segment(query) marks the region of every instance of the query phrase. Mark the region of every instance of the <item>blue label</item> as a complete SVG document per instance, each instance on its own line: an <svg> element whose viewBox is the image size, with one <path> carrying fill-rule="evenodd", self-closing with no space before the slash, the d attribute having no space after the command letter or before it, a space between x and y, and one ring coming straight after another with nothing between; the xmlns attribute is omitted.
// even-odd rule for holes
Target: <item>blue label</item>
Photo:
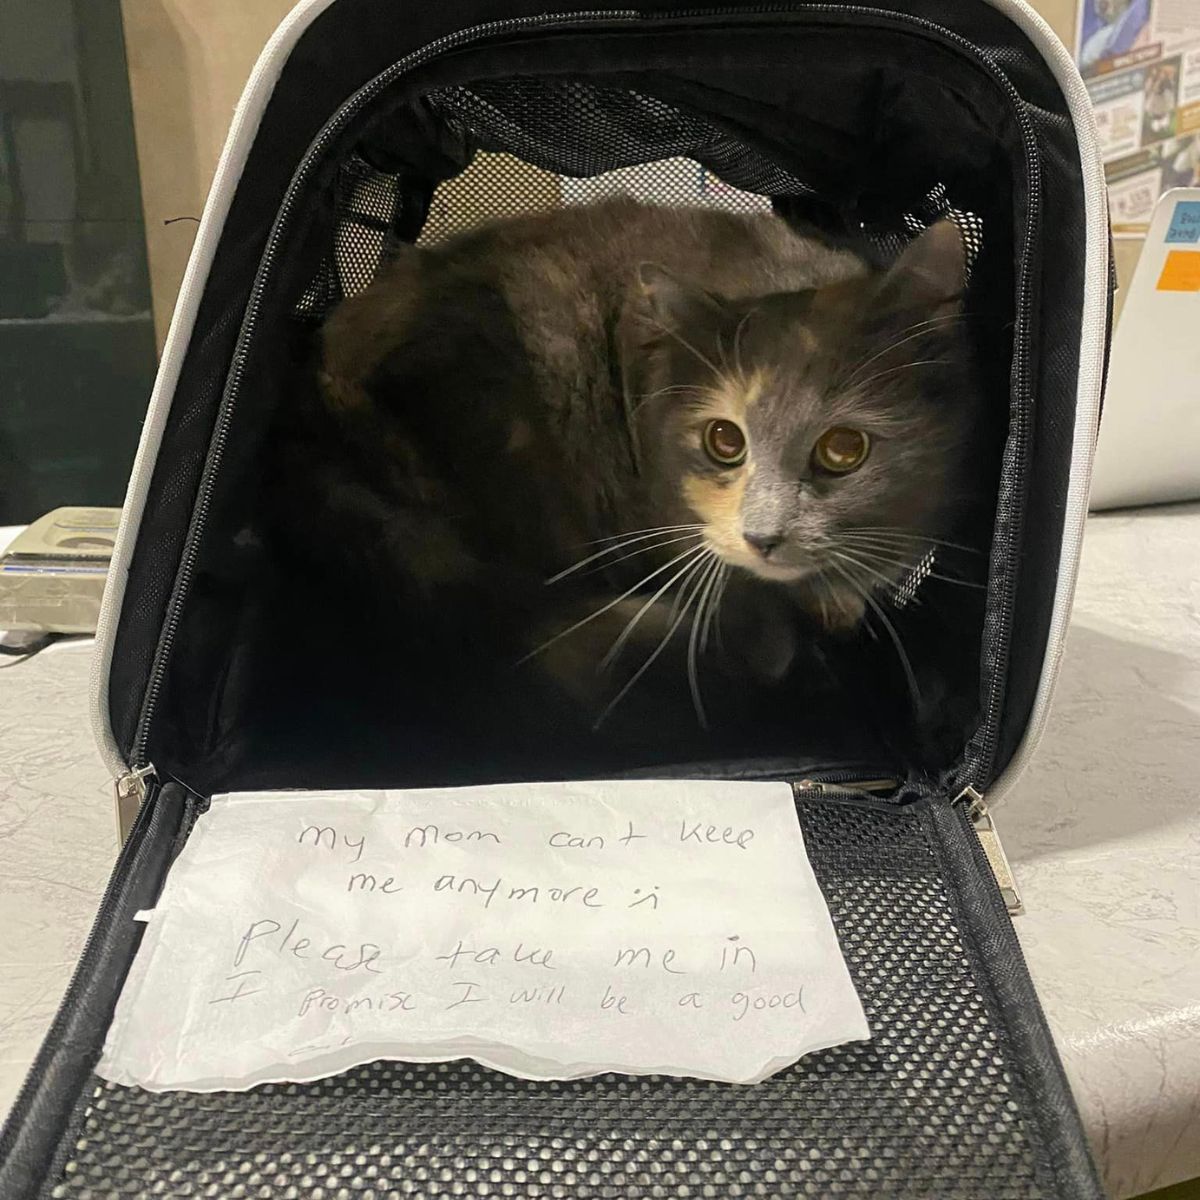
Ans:
<svg viewBox="0 0 1200 1200"><path fill-rule="evenodd" d="M1200 243L1200 201L1178 201L1175 206L1165 240L1168 243Z"/></svg>

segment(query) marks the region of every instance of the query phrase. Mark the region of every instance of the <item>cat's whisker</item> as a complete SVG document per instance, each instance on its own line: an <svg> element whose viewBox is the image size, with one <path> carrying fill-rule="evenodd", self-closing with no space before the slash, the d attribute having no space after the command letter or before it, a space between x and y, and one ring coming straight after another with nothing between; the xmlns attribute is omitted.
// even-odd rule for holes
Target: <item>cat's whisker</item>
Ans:
<svg viewBox="0 0 1200 1200"><path fill-rule="evenodd" d="M546 581L547 585L553 584L579 571L591 563L622 550L635 543L649 541L648 545L643 545L614 559L608 559L595 569L604 569L635 556L682 542L697 539L703 536L701 532L690 532L681 535L660 540L650 541L651 535L631 539L607 548L592 555L551 577Z"/></svg>
<svg viewBox="0 0 1200 1200"><path fill-rule="evenodd" d="M890 590L896 590L898 582L884 575L856 557L843 551L831 551L834 557L840 561L853 565L878 581L886 588ZM920 603L914 599L913 603Z"/></svg>
<svg viewBox="0 0 1200 1200"><path fill-rule="evenodd" d="M687 589L694 577L694 573L689 573L681 583L671 601L666 620L669 624L678 613L683 602L688 593ZM701 556L692 566L703 566L707 560L705 556Z"/></svg>
<svg viewBox="0 0 1200 1200"><path fill-rule="evenodd" d="M716 602L712 623L714 638L718 652L724 655L725 649L723 638L721 619L723 608L723 603L728 589L728 585L733 573L732 568L729 564L725 564L724 572Z"/></svg>
<svg viewBox="0 0 1200 1200"><path fill-rule="evenodd" d="M895 547L880 548L876 546L843 539L839 544L845 550L852 551L857 555L908 571L914 570L919 566L922 559L913 560L903 557L904 551Z"/></svg>
<svg viewBox="0 0 1200 1200"><path fill-rule="evenodd" d="M963 312L955 312L935 316L916 322L899 331L898 336L903 336L911 334L919 334L929 329L966 320L970 314Z"/></svg>
<svg viewBox="0 0 1200 1200"><path fill-rule="evenodd" d="M553 645L604 614L635 593L653 579L661 575L685 558L705 549L705 547L689 547L673 558L644 577L630 588L587 616L551 637L518 660L517 665L521 665L540 654Z"/></svg>
<svg viewBox="0 0 1200 1200"><path fill-rule="evenodd" d="M901 364L878 372L865 380L854 380L846 384L843 390L848 390L852 388L858 391L864 391L872 385L887 377L926 366L946 366L952 364L952 360L944 358L937 359L918 360Z"/></svg>
<svg viewBox="0 0 1200 1200"><path fill-rule="evenodd" d="M678 331L656 320L654 324L664 333L672 338L717 376L721 375L719 369L700 351L680 335Z"/></svg>
<svg viewBox="0 0 1200 1200"><path fill-rule="evenodd" d="M733 375L734 371L729 362L725 349L724 340L722 336L718 333L716 343L719 361L723 370L726 375Z"/></svg>
<svg viewBox="0 0 1200 1200"><path fill-rule="evenodd" d="M703 524L697 523L687 524L659 526L629 531L607 537L597 539L581 544L583 546L594 546L619 541L626 538L644 534L675 532L690 530L696 530L704 528Z"/></svg>
<svg viewBox="0 0 1200 1200"><path fill-rule="evenodd" d="M642 554L661 549L668 546L691 540L695 540L701 537L702 533L694 533L670 539L664 542L654 542L647 546L640 547L616 558L605 562L584 573L586 575L590 575Z"/></svg>
<svg viewBox="0 0 1200 1200"><path fill-rule="evenodd" d="M820 582L833 600L837 601L837 595L831 582L823 570L813 578ZM836 563L827 563L826 566L836 570L851 586L852 590L861 595L861 588L854 585L853 581L849 579L844 570L840 569ZM863 627L874 642L878 642L878 635L873 627L864 620ZM822 613L828 625L828 609L822 597Z"/></svg>
<svg viewBox="0 0 1200 1200"><path fill-rule="evenodd" d="M840 607L841 605L832 583L822 569L814 578L821 584L831 600ZM839 569L835 563L827 563L826 565L838 571L839 574L851 584L851 589L861 595L861 588L854 585L853 581L848 580L845 571ZM820 599L823 619L828 627L830 621L828 605L823 595ZM862 625L874 643L879 641L878 635L874 629L868 622L864 621Z"/></svg>
<svg viewBox="0 0 1200 1200"><path fill-rule="evenodd" d="M704 707L699 684L698 643L702 617L710 600L722 563L714 554L698 587L702 589L689 635L687 663L689 684L698 721L702 729L708 729L708 720Z"/></svg>
<svg viewBox="0 0 1200 1200"><path fill-rule="evenodd" d="M669 613L668 620L674 619L685 596L687 587L692 581L693 577L689 577L680 587L673 601ZM702 556L700 563L702 567L707 568L711 560L716 560L716 555L714 551L710 556ZM698 581L699 586L703 586L703 577Z"/></svg>
<svg viewBox="0 0 1200 1200"><path fill-rule="evenodd" d="M933 543L921 538L913 538L891 537L883 533L865 533L854 531L839 531L839 540L873 545L888 546L907 553L925 553L936 548Z"/></svg>
<svg viewBox="0 0 1200 1200"><path fill-rule="evenodd" d="M694 385L686 384L665 386L653 392L641 394L632 411L635 416L644 405L656 399L671 395L690 395L702 394L705 389Z"/></svg>
<svg viewBox="0 0 1200 1200"><path fill-rule="evenodd" d="M699 652L703 654L707 651L709 632L716 605L719 600L729 566L723 560L716 558L711 580L703 600L703 617L699 622L700 628Z"/></svg>
<svg viewBox="0 0 1200 1200"><path fill-rule="evenodd" d="M710 634L724 590L727 574L730 569L728 564L722 561L718 567L716 584L712 600L707 609L702 624L700 649L702 653L706 653L709 643Z"/></svg>
<svg viewBox="0 0 1200 1200"><path fill-rule="evenodd" d="M823 625L828 629L830 625L830 619L828 606L824 592L829 591L832 595L832 590L828 582L821 571L814 578L823 585L823 589L819 590L816 597L819 605Z"/></svg>
<svg viewBox="0 0 1200 1200"><path fill-rule="evenodd" d="M900 559L910 569L915 569L923 559L936 555L942 555L946 552L935 540L932 544L926 539L917 539L913 541L895 540L879 535L868 535L850 533L839 535L839 544L852 548L875 551L882 555ZM966 548L950 546L950 550L961 550L965 553L974 553Z"/></svg>
<svg viewBox="0 0 1200 1200"><path fill-rule="evenodd" d="M598 730L606 719L663 652L684 620L695 597L695 590L682 610L671 624L656 648L647 658L601 713L593 725L593 730ZM690 569L695 570L698 564L690 564Z"/></svg>
<svg viewBox="0 0 1200 1200"><path fill-rule="evenodd" d="M897 348L934 331L965 319L965 314L948 314L941 317L935 317L915 324L901 331L902 337L880 350L862 363L857 365L847 381L846 386L852 386L859 374L876 361Z"/></svg>
<svg viewBox="0 0 1200 1200"><path fill-rule="evenodd" d="M893 556L909 556L916 555L916 559L908 563L914 567L917 561L933 552L932 548L927 549L909 544L902 544L878 541L862 538L844 536L838 538L837 545L846 548L878 551Z"/></svg>
<svg viewBox="0 0 1200 1200"><path fill-rule="evenodd" d="M862 534L897 540L914 541L961 551L965 553L978 554L982 552L977 548L922 533L905 531L892 527L853 527L839 532L839 536L850 536Z"/></svg>
<svg viewBox="0 0 1200 1200"><path fill-rule="evenodd" d="M898 568L909 573L918 570L921 564L899 559L859 546L851 546L857 555L884 565ZM951 584L979 590L986 590L986 585L980 582L951 576L929 569L921 569L922 578L928 578Z"/></svg>
<svg viewBox="0 0 1200 1200"><path fill-rule="evenodd" d="M706 546L700 546L684 553L694 555L676 574L672 576L651 596L626 625L598 665L598 670L602 671L613 663L644 616L665 593L678 581L700 567L713 552Z"/></svg>
<svg viewBox="0 0 1200 1200"><path fill-rule="evenodd" d="M869 590L865 588L837 563L832 565L862 598L884 625L894 645L906 678L914 706L919 707L921 702L920 690L911 663L893 623L889 620L882 608L871 595Z"/></svg>
<svg viewBox="0 0 1200 1200"><path fill-rule="evenodd" d="M746 387L746 377L741 357L741 339L747 323L757 310L752 308L743 315L735 330L733 345L734 363L738 381L741 386Z"/></svg>

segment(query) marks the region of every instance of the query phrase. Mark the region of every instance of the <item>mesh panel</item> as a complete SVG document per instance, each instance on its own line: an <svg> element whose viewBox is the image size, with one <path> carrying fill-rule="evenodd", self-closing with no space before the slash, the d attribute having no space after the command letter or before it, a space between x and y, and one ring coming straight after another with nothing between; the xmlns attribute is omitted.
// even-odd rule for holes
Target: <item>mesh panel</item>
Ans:
<svg viewBox="0 0 1200 1200"><path fill-rule="evenodd" d="M555 209L563 204L562 181L557 174L535 167L509 154L480 152L461 174L440 184L434 193L426 220L418 240L418 245L431 245L494 220Z"/></svg>
<svg viewBox="0 0 1200 1200"><path fill-rule="evenodd" d="M440 90L431 94L430 103L448 120L470 131L486 148L506 150L530 162L548 166L567 176L588 177L621 167L682 155L699 160L720 176L746 189L764 194L803 195L811 191L801 179L698 116L683 111L659 99L632 90L554 78L520 77Z"/></svg>
<svg viewBox="0 0 1200 1200"><path fill-rule="evenodd" d="M619 195L629 195L645 203L667 206L684 205L722 209L735 212L772 212L769 198L728 185L695 160L679 156L622 167L580 179L554 174L509 155L482 152L465 172L437 187L418 245L432 245L492 220L574 204L584 204Z"/></svg>
<svg viewBox="0 0 1200 1200"><path fill-rule="evenodd" d="M699 162L681 156L620 167L580 179L548 171L507 153L478 152L467 169L436 187L417 245L433 245L492 221L548 210L571 204L584 204L623 194L651 204L703 207L748 213L773 211L770 198L729 185ZM387 257L392 226L400 219L399 176L375 170L356 157L342 169L338 184L337 215L332 249L296 306L300 315L319 318L344 297L354 295L368 286Z"/></svg>
<svg viewBox="0 0 1200 1200"><path fill-rule="evenodd" d="M372 282L385 256L388 236L396 219L399 200L396 177L376 170L356 155L341 165L337 187L334 243L331 256L322 262L318 274L297 304L300 313L321 315L342 297L356 294Z"/></svg>
<svg viewBox="0 0 1200 1200"><path fill-rule="evenodd" d="M1032 1108L1012 1071L962 944L951 899L916 813L807 801L799 807L806 840L873 1031L873 1040L818 1053L758 1086L738 1087L697 1081L609 1076L587 1081L532 1084L464 1063L427 1066L376 1063L312 1085L267 1085L244 1094L158 1095L97 1082L86 1101L72 1155L46 1194L55 1197L236 1197L286 1198L496 1197L625 1200L846 1195L1031 1200L1055 1194L1035 1132L1021 1116Z"/></svg>
<svg viewBox="0 0 1200 1200"><path fill-rule="evenodd" d="M417 243L429 246L493 220L627 194L645 203L708 207L737 212L771 212L775 202L812 198L812 189L793 172L703 118L636 91L573 80L522 77L438 90L426 97L428 109L452 131L454 143L480 148L463 172L440 183L434 192ZM402 219L402 176L377 170L355 155L341 169L337 185L335 229L332 250L296 306L297 314L318 319L341 299L366 288L386 259L393 231ZM943 185L936 186L917 209L860 228L861 249L887 262L915 235L943 216L955 220L963 234L968 271L983 245L983 219L953 206Z"/></svg>
<svg viewBox="0 0 1200 1200"><path fill-rule="evenodd" d="M912 570L892 592L890 598L895 607L903 609L915 601L923 583L933 575L938 561L936 551L930 548L923 556Z"/></svg>

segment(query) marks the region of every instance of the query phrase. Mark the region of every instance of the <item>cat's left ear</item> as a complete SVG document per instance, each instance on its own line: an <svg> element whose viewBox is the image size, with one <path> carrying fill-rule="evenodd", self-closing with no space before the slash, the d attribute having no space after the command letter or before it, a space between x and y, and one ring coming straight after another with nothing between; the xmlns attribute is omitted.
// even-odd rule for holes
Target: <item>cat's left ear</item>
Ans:
<svg viewBox="0 0 1200 1200"><path fill-rule="evenodd" d="M650 386L656 358L673 334L680 337L697 329L717 325L726 310L720 298L694 283L657 264L646 262L639 267L629 289L629 296L618 323L617 344L625 423L628 435L632 465L638 473L641 469L641 448L638 433L637 411L641 398Z"/></svg>
<svg viewBox="0 0 1200 1200"><path fill-rule="evenodd" d="M722 300L713 293L658 264L642 263L637 272L637 286L643 309L643 315L648 316L654 324L666 330L676 331L718 318L725 312Z"/></svg>
<svg viewBox="0 0 1200 1200"><path fill-rule="evenodd" d="M908 313L919 311L930 316L950 315L960 311L966 282L966 253L961 233L952 220L944 219L932 225L907 246L881 280L876 295L876 303L885 312Z"/></svg>

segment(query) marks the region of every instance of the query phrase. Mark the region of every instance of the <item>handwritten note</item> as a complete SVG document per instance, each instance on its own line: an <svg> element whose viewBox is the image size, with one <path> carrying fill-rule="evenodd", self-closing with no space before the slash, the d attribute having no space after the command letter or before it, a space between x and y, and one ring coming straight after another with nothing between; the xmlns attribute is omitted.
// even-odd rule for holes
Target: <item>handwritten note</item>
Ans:
<svg viewBox="0 0 1200 1200"><path fill-rule="evenodd" d="M377 1058L435 1062L464 1056L519 1077L559 1080L613 1070L755 1083L811 1051L870 1035L807 856L788 785L681 781L537 784L411 791L242 793L215 798L172 869L122 992L98 1071L113 1082L158 1090L242 1089L267 1081L316 1079Z"/></svg>

